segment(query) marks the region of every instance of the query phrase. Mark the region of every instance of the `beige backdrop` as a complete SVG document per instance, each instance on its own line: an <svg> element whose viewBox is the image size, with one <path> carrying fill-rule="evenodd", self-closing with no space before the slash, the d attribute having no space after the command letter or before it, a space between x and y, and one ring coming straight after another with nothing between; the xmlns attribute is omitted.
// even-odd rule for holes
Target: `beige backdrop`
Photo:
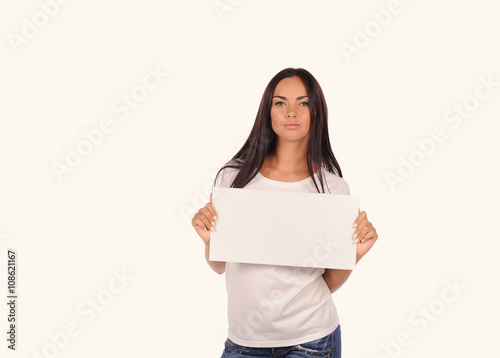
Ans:
<svg viewBox="0 0 500 358"><path fill-rule="evenodd" d="M202 242L190 225L191 216L206 202L214 174L243 144L253 123L264 88L273 75L285 67L305 67L318 79L328 99L331 143L352 194L361 196L361 206L379 232L379 240L344 286L333 295L341 319L344 357L477 357L498 355L499 291L497 287L499 147L500 92L499 3L492 1L293 1L289 0L101 1L25 0L0 3L2 31L0 79L0 287L0 331L8 332L7 255L9 248L16 251L16 352L7 348L6 332L2 334L0 355L26 357L220 357L227 329L225 279L211 271L205 262Z"/></svg>

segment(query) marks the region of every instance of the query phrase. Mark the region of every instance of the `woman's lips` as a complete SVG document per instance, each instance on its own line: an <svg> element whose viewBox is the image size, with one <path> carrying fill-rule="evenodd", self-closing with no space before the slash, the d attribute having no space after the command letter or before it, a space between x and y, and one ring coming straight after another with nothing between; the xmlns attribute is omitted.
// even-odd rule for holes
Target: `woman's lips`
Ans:
<svg viewBox="0 0 500 358"><path fill-rule="evenodd" d="M301 124L293 123L288 123L290 124L285 124L285 127L289 129L294 129L299 127L300 125Z"/></svg>

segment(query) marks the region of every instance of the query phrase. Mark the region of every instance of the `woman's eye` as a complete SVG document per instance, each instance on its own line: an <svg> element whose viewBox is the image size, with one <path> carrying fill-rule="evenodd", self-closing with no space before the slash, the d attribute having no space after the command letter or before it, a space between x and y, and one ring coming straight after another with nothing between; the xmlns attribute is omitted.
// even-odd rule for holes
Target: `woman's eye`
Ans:
<svg viewBox="0 0 500 358"><path fill-rule="evenodd" d="M277 101L276 103L275 101L275 105L280 106L285 105L285 103L281 101ZM299 105L305 106L309 106L309 102L301 102Z"/></svg>

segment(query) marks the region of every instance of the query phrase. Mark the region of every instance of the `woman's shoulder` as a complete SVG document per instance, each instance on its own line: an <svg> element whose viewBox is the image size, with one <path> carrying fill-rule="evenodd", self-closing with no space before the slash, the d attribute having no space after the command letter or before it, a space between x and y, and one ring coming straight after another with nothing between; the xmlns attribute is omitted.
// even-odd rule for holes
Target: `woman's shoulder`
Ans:
<svg viewBox="0 0 500 358"><path fill-rule="evenodd" d="M328 171L327 168L323 168L323 172L327 183L326 191L332 194L339 194L350 195L350 189L348 184L345 179L339 176L338 174Z"/></svg>
<svg viewBox="0 0 500 358"><path fill-rule="evenodd" d="M238 161L232 159L223 165L219 171L215 179L215 183L214 187L230 187L234 179L239 171L241 166Z"/></svg>

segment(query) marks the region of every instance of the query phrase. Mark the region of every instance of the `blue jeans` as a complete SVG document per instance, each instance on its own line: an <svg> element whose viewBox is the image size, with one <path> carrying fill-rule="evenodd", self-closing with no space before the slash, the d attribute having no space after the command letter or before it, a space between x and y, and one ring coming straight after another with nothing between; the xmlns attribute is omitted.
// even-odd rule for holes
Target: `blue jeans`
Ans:
<svg viewBox="0 0 500 358"><path fill-rule="evenodd" d="M323 338L293 346L269 348L263 348L245 347L237 344L227 339L225 342L225 348L221 357L222 358L264 357L275 358L300 358L302 357L315 358L319 357L324 358L341 358L341 335L340 324L332 333L331 333Z"/></svg>

